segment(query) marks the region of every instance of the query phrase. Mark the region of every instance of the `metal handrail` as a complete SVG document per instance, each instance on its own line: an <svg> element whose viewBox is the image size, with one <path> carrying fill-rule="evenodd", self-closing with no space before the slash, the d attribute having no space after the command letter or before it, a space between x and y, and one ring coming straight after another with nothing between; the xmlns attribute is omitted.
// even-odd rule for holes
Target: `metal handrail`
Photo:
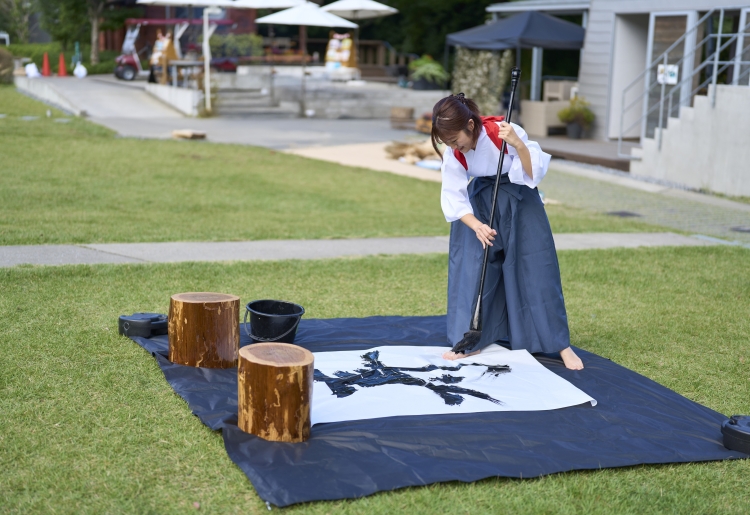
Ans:
<svg viewBox="0 0 750 515"><path fill-rule="evenodd" d="M690 81L694 80L694 76L710 65L718 64L723 66L717 71L716 75L723 72L731 65L739 64L741 65L750 64L750 61L745 61L733 59L727 61L715 60L714 56L726 49L741 32L739 32L714 53L698 66L690 76L684 78L672 87L668 94L669 98L669 107L667 113L667 117L671 116L672 108L672 99L674 92ZM699 84L696 88L692 89L688 97L690 98L709 83L715 81L715 76L712 77ZM746 50L750 49L750 42L747 46L743 45L743 47L736 50L736 54L743 55ZM738 78L738 82L744 75L748 72L744 72ZM681 107L683 103L682 98L677 107ZM750 28L750 22L744 28L745 30Z"/></svg>
<svg viewBox="0 0 750 515"><path fill-rule="evenodd" d="M657 109L659 109L658 132L659 148L661 148L661 134L665 124L663 115L665 99L669 105L667 113L667 119L671 116L673 109L672 105L674 92L681 91L682 87L709 66L713 66L712 76L690 92L687 98L692 99L693 95L710 82L714 84L712 92L712 106L715 102L715 97L717 76L731 65L745 65L748 61L737 61L737 55L741 55L745 52L746 46L737 49L737 54L734 58L728 61L721 61L718 55L741 37L748 36L747 32L750 27L750 22L735 33L729 34L722 33L725 8L718 9L714 8L702 17L676 41L654 60L632 81L623 89L621 103L620 130L618 137L618 156L631 159L639 158L622 152L623 135L640 124L643 128L641 132L641 138L645 137L643 122ZM711 38L716 38L717 42L714 51L687 76L671 87L667 94L666 89L666 83L658 84L658 80L645 85L643 92L626 106L626 96L634 86L639 83L643 84L645 74L650 74L655 66L662 64L667 65L669 52L684 42L688 35L697 30L708 18L718 11L720 15L720 20L717 33L708 35L695 45L693 49L682 56L677 62L678 66L696 54ZM646 105L640 117L625 129L624 125L625 114L633 107L647 101L656 85L661 87L660 99L651 106ZM748 72L744 72L734 83L738 81ZM685 100L681 99L678 107L682 105Z"/></svg>
<svg viewBox="0 0 750 515"><path fill-rule="evenodd" d="M645 114L625 129L625 133L641 123L643 118L654 112L658 108L662 105L662 101L658 101L648 108ZM712 79L707 79L696 88L691 91L691 95L698 91L710 83ZM723 72L729 65L733 65L736 61L719 61L726 64L723 67L719 69L719 73ZM673 86L669 93L666 95L673 95L673 93L679 89L678 86L682 85L682 82ZM750 61L741 61L740 64L750 64ZM714 64L711 62L701 64L702 68L704 64L709 65ZM749 69L741 75L740 78L749 72ZM688 79L693 79L695 75L691 75ZM630 157L632 156L624 155L620 157ZM671 111L668 109L668 116Z"/></svg>
<svg viewBox="0 0 750 515"><path fill-rule="evenodd" d="M716 10L715 8L709 11L702 17L688 30L662 53L661 55L648 64L646 68L639 74L623 89L622 98L620 122L620 131L618 137L618 156L628 158L633 158L628 154L622 154L622 148L624 115L626 111L624 104L627 93L637 84L642 82L646 74L650 74L653 67L658 65L662 60L666 63L668 54L686 39L690 34L698 29L709 17L713 15ZM628 106L628 110L638 102L642 102L647 99L653 85L650 82L642 94ZM650 111L638 118L635 124L631 125L627 130L632 129L636 124L641 123ZM705 43L705 39L701 43Z"/></svg>
<svg viewBox="0 0 750 515"><path fill-rule="evenodd" d="M678 86L682 86L688 79L692 80L706 65L713 64L713 72L711 78L704 81L691 91L687 98L692 98L692 95L710 83L714 86L711 93L712 107L715 107L716 87L718 74L723 72L730 65L734 65L737 61L733 60L729 61L720 61L719 58L720 53L727 48L742 34L750 27L750 22L743 27L722 45L720 45L722 34L720 33L716 34L718 41L716 49L696 70L677 84L673 86L669 93L669 109L667 112L667 118L671 113L671 109L672 97ZM662 96L659 103L661 109L660 114L658 148L661 149L663 124L661 122L661 113L663 110L664 97ZM736 49L744 53L745 48ZM720 70L719 63L724 63ZM723 20L723 11L720 20ZM746 62L740 61L741 65ZM679 103L682 104L682 98Z"/></svg>

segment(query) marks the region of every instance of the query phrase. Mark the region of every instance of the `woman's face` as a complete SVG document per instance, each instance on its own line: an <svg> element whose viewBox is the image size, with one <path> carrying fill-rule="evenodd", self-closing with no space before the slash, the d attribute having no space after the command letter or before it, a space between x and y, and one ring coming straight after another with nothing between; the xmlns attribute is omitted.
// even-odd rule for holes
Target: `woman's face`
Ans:
<svg viewBox="0 0 750 515"><path fill-rule="evenodd" d="M473 134L474 123L473 120L469 120L466 130L463 130L446 136L446 138L442 141L453 150L457 149L461 152L465 154L474 147Z"/></svg>

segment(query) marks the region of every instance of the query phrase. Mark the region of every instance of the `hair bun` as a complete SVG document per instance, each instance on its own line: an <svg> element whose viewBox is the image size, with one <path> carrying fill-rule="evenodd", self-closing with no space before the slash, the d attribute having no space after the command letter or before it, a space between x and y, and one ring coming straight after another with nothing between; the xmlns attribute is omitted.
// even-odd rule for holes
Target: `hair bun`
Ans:
<svg viewBox="0 0 750 515"><path fill-rule="evenodd" d="M459 92L458 94L454 95L461 103L465 105L466 104L466 100L465 95L463 92Z"/></svg>

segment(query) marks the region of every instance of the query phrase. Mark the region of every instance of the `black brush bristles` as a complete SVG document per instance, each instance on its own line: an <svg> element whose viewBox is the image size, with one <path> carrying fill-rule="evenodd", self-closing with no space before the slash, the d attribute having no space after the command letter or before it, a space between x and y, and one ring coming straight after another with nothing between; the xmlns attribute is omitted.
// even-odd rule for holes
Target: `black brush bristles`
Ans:
<svg viewBox="0 0 750 515"><path fill-rule="evenodd" d="M479 330L470 330L465 333L463 338L452 348L452 352L457 353L465 353L469 352L475 348L478 344L481 338L482 332Z"/></svg>

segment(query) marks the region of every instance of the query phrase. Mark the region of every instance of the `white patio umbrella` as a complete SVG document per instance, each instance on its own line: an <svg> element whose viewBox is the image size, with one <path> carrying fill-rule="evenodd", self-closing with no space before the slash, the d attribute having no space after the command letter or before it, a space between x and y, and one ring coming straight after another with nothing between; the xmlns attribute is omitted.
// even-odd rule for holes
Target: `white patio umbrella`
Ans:
<svg viewBox="0 0 750 515"><path fill-rule="evenodd" d="M317 26L324 27L334 27L357 28L357 25L333 14L327 12L314 3L306 1L297 6L256 19L256 23L263 23L283 25Z"/></svg>
<svg viewBox="0 0 750 515"><path fill-rule="evenodd" d="M234 2L231 0L137 0L136 4L143 5L170 6L175 6L184 7L188 6L197 7L230 7Z"/></svg>
<svg viewBox="0 0 750 515"><path fill-rule="evenodd" d="M395 14L399 12L397 9L372 0L340 0L324 6L321 8L326 11L349 20L357 20L368 19L387 16Z"/></svg>
<svg viewBox="0 0 750 515"><path fill-rule="evenodd" d="M334 27L357 28L358 25L333 14L326 12L317 5L306 1L305 3L295 7L274 13L270 15L256 19L256 23L261 23L279 25L297 25L301 27L313 26L324 27ZM300 116L305 116L305 92L306 70L306 42L302 47L302 73L300 107Z"/></svg>
<svg viewBox="0 0 750 515"><path fill-rule="evenodd" d="M396 9L373 0L338 0L321 8L326 11L349 20L358 20L389 16L400 12ZM355 31L354 50L358 53L358 30ZM357 61L359 62L357 54Z"/></svg>
<svg viewBox="0 0 750 515"><path fill-rule="evenodd" d="M306 0L235 0L230 3L234 4L226 7L236 8L257 9L284 9L298 6L306 2Z"/></svg>

